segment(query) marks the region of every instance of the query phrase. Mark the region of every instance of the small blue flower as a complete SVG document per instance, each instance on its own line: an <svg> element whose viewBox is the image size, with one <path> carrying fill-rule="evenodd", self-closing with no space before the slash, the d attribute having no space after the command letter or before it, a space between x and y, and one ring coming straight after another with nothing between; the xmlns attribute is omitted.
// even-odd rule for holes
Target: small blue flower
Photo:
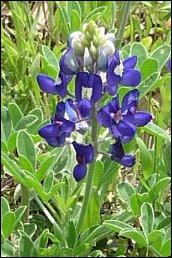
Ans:
<svg viewBox="0 0 172 258"><path fill-rule="evenodd" d="M37 76L37 80L38 84L42 91L43 91L50 94L59 95L63 98L66 96L67 92L67 86L71 80L72 78L72 76L67 76L61 72L60 72L57 79L55 80L52 78L44 74L40 74Z"/></svg>
<svg viewBox="0 0 172 258"><path fill-rule="evenodd" d="M78 182L85 177L87 171L87 167L85 166L89 163L92 163L94 159L94 149L92 145L91 144L87 145L79 144L75 141L72 143L74 148L76 152L76 159L78 163L75 167L73 171L73 175L76 181Z"/></svg>
<svg viewBox="0 0 172 258"><path fill-rule="evenodd" d="M141 80L141 72L133 68L135 67L137 60L137 56L134 56L130 57L122 62L121 62L119 54L119 51L115 51L114 55L111 57L109 57L108 67L107 72L107 91L108 91L110 95L114 95L117 93L118 85L118 84L126 86L138 86Z"/></svg>
<svg viewBox="0 0 172 258"><path fill-rule="evenodd" d="M110 146L109 152L111 153L111 159L116 162L117 162L126 167L132 167L135 163L135 156L134 156L130 154L125 154L123 148L122 144L120 140L117 140L116 143L115 143Z"/></svg>
<svg viewBox="0 0 172 258"><path fill-rule="evenodd" d="M98 111L98 120L101 125L110 129L110 132L114 135L116 139L121 139L123 143L127 143L127 142L131 141L135 134L136 127L140 127L146 125L152 119L152 115L151 114L147 112L137 111L136 110L138 103L139 93L140 92L136 89L129 91L124 97L122 101L122 106L120 109L119 104L119 96L114 97L110 102Z"/></svg>
<svg viewBox="0 0 172 258"><path fill-rule="evenodd" d="M82 97L83 87L92 89L92 92L91 97L87 96L92 104L96 103L102 96L102 81L100 76L95 74L84 72L79 72L77 75L76 79L75 88L75 93L76 99L79 103L84 97L83 95Z"/></svg>
<svg viewBox="0 0 172 258"><path fill-rule="evenodd" d="M81 100L79 103L71 99L67 99L65 102L65 109L68 116L70 120L71 121L75 122L75 127L76 131L80 132L81 134L85 133L88 129L89 124L90 126L90 121L85 121L82 119L87 118L89 118L91 115L91 111L92 107L89 101L86 99ZM79 120L83 120L83 121L78 122Z"/></svg>
<svg viewBox="0 0 172 258"><path fill-rule="evenodd" d="M40 129L38 133L42 137L47 141L47 143L53 147L58 147L64 145L66 140L66 137L70 137L71 133L75 130L75 124L72 122L67 120L63 117L65 113L65 104L64 102L60 102L57 104L55 116L53 117L51 117L51 124L45 126Z"/></svg>

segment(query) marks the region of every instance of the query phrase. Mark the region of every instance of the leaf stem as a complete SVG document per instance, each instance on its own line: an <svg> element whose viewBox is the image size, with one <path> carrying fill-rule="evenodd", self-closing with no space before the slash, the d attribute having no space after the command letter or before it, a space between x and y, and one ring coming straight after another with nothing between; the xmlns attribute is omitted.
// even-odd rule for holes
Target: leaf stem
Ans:
<svg viewBox="0 0 172 258"><path fill-rule="evenodd" d="M131 4L132 6L132 1L126 1L124 6L124 10L121 23L120 24L119 31L118 29L117 33L116 48L119 49L120 49L122 43L123 37L124 32L128 17L130 10Z"/></svg>
<svg viewBox="0 0 172 258"><path fill-rule="evenodd" d="M86 185L85 191L84 198L80 214L78 222L76 227L76 231L79 236L81 230L86 212L88 207L91 194L94 171L96 159L95 158L94 162L89 165L89 169L88 169ZM98 130L98 126L96 116L96 110L95 106L93 106L92 113L91 122L92 120L92 129L91 134L92 146L93 144L95 155L97 152L97 144Z"/></svg>

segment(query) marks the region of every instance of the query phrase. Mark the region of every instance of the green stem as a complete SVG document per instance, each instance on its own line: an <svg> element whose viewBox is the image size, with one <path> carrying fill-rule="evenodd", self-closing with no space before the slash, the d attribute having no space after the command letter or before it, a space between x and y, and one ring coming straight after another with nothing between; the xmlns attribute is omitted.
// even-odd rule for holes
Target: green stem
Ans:
<svg viewBox="0 0 172 258"><path fill-rule="evenodd" d="M90 198L91 194L92 185L94 173L94 171L96 159L95 158L94 162L89 165L89 169L88 169L86 185L85 191L84 198L81 210L80 215L77 226L76 225L76 229L78 236L80 233L80 232L84 219L86 212L88 208ZM94 148L94 151L96 154L97 150L97 142L98 130L98 126L96 118L96 110L95 105L92 110L92 120L91 118L92 123L92 127L91 136L92 144Z"/></svg>
<svg viewBox="0 0 172 258"><path fill-rule="evenodd" d="M30 192L27 187L26 187L22 185L21 186L21 192L22 190L21 199L21 204L22 206L26 206L27 207L23 215L22 220L23 223L28 223L29 219L29 214L30 202L29 198L30 200Z"/></svg>
<svg viewBox="0 0 172 258"><path fill-rule="evenodd" d="M130 10L131 4L132 6L132 1L126 1L125 3L124 10L121 23L120 24L119 30L117 32L116 48L119 49L120 49L122 43L123 37L124 32L128 17Z"/></svg>

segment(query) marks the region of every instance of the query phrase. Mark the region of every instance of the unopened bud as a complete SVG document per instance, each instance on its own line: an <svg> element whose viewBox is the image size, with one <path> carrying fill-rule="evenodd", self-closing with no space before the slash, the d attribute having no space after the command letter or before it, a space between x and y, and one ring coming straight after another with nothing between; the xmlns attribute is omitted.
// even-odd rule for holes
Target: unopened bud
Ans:
<svg viewBox="0 0 172 258"><path fill-rule="evenodd" d="M87 47L86 46L84 53L84 66L91 66L93 62L91 56Z"/></svg>
<svg viewBox="0 0 172 258"><path fill-rule="evenodd" d="M103 72L107 70L107 57L103 49L101 48L99 48L99 52L97 62L97 68L99 71L103 71Z"/></svg>
<svg viewBox="0 0 172 258"><path fill-rule="evenodd" d="M68 47L72 47L72 42L75 38L78 39L82 36L82 33L80 31L76 31L76 32L71 33L67 41L67 45Z"/></svg>
<svg viewBox="0 0 172 258"><path fill-rule="evenodd" d="M106 35L106 39L111 41L113 44L115 41L115 37L114 33L107 33Z"/></svg>
<svg viewBox="0 0 172 258"><path fill-rule="evenodd" d="M91 41L90 52L91 54L94 59L95 59L97 54L97 50L95 46L94 46L92 42Z"/></svg>
<svg viewBox="0 0 172 258"><path fill-rule="evenodd" d="M109 40L107 41L106 42L103 46L102 44L102 47L106 55L109 56L113 55L115 51L115 47L113 43L111 43L113 42Z"/></svg>
<svg viewBox="0 0 172 258"><path fill-rule="evenodd" d="M73 39L72 42L72 47L76 53L80 54L81 56L84 52L84 47L81 43L79 37L78 39L77 37Z"/></svg>

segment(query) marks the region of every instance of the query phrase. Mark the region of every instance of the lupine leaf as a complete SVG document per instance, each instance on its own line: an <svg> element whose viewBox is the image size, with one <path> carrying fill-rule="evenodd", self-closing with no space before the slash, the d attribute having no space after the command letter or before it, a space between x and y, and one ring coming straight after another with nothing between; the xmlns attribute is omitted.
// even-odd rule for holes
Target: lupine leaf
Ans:
<svg viewBox="0 0 172 258"><path fill-rule="evenodd" d="M170 53L171 49L170 45L166 45L168 44L164 45L163 45L159 47L151 54L151 58L153 58L157 60L159 67L159 71L160 71L162 67L166 64L170 56Z"/></svg>
<svg viewBox="0 0 172 258"><path fill-rule="evenodd" d="M3 220L4 215L10 211L10 207L8 201L3 197L1 197L1 217Z"/></svg>
<svg viewBox="0 0 172 258"><path fill-rule="evenodd" d="M143 46L144 45L138 42L136 42L132 44L130 51L130 56L135 55L137 56L137 62L136 67L139 68L140 68L145 59L147 59L147 53L146 48Z"/></svg>
<svg viewBox="0 0 172 258"><path fill-rule="evenodd" d="M169 141L171 140L171 138L167 132L157 125L151 122L150 123L143 127L143 130L148 132L149 133L157 137L159 137Z"/></svg>
<svg viewBox="0 0 172 258"><path fill-rule="evenodd" d="M33 168L33 171L35 171L36 161L36 152L34 144L32 139L28 133L24 131L19 131L18 135L17 136L17 148L18 154L24 156L31 164Z"/></svg>
<svg viewBox="0 0 172 258"><path fill-rule="evenodd" d="M141 225L144 233L146 237L147 237L150 232L152 232L154 224L154 212L151 204L147 203L143 203L143 205L141 207L141 217L139 219Z"/></svg>
<svg viewBox="0 0 172 258"><path fill-rule="evenodd" d="M2 233L5 239L8 238L14 229L14 228L16 217L14 212L8 211L10 212L7 212L4 216L2 220Z"/></svg>
<svg viewBox="0 0 172 258"><path fill-rule="evenodd" d="M58 64L58 61L56 57L52 51L46 46L42 46L42 51L45 58L49 64L53 67L57 68Z"/></svg>
<svg viewBox="0 0 172 258"><path fill-rule="evenodd" d="M8 104L8 108L11 119L13 124L13 128L15 128L17 124L23 116L23 114L21 110L17 104L12 102Z"/></svg>
<svg viewBox="0 0 172 258"><path fill-rule="evenodd" d="M21 234L19 242L19 253L20 257L38 257L37 249L30 237L25 233L20 231L20 236Z"/></svg>
<svg viewBox="0 0 172 258"><path fill-rule="evenodd" d="M121 232L120 235L120 236L124 236L128 238L132 239L137 243L143 246L147 246L147 242L145 238L141 233L141 232L134 230L125 230Z"/></svg>

